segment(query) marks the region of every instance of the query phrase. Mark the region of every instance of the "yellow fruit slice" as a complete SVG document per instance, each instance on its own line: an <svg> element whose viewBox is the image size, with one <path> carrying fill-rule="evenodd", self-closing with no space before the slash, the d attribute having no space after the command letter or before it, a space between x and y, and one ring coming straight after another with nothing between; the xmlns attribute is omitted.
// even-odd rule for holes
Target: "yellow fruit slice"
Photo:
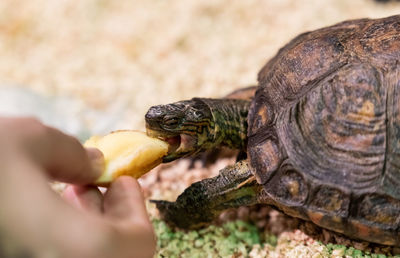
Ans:
<svg viewBox="0 0 400 258"><path fill-rule="evenodd" d="M94 136L87 140L84 145L86 147L94 147L103 152L105 160L105 171L95 183L97 185L106 185L110 183L119 176L124 175L129 175L133 177L138 178L162 162L162 157L167 155L169 144L161 140L147 136L145 133L137 131L116 131L104 136Z"/></svg>

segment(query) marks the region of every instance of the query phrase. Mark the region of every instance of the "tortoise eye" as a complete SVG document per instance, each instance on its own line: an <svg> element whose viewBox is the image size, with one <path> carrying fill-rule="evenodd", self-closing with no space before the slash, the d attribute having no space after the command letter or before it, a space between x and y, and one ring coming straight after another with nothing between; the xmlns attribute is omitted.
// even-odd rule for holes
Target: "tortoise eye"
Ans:
<svg viewBox="0 0 400 258"><path fill-rule="evenodd" d="M203 113L200 111L197 110L193 112L194 116L198 118L203 116Z"/></svg>
<svg viewBox="0 0 400 258"><path fill-rule="evenodd" d="M177 126L179 121L177 120L179 119L173 118L165 117L163 123L164 125L169 127L173 127Z"/></svg>

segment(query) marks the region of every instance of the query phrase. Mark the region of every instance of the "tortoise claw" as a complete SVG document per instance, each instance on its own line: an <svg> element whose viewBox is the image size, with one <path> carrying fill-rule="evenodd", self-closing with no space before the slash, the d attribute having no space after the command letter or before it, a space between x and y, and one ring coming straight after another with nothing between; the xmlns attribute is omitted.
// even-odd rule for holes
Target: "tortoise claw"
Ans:
<svg viewBox="0 0 400 258"><path fill-rule="evenodd" d="M172 203L174 202L171 202L163 200L150 200L150 203L154 203L159 211L162 212L166 209L166 207Z"/></svg>
<svg viewBox="0 0 400 258"><path fill-rule="evenodd" d="M168 211L172 208L170 207L173 206L173 202L171 202L163 200L150 200L150 202L155 204L163 220L168 220L169 216L168 217L169 213ZM170 221L166 221L168 222Z"/></svg>

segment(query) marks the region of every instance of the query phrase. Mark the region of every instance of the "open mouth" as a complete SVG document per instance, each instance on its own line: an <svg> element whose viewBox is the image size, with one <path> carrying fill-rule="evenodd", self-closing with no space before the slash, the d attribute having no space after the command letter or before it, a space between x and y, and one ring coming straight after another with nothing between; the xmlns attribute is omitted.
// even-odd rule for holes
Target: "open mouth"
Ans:
<svg viewBox="0 0 400 258"><path fill-rule="evenodd" d="M181 144L181 135L177 135L177 136L163 138L162 140L166 141L169 145L169 147L168 154L175 153L180 148Z"/></svg>
<svg viewBox="0 0 400 258"><path fill-rule="evenodd" d="M164 162L168 162L185 156L195 152L195 147L197 142L197 138L193 136L185 134L180 134L176 135L165 132L158 131L147 128L147 135L161 139L169 144L169 148L168 153L164 158Z"/></svg>

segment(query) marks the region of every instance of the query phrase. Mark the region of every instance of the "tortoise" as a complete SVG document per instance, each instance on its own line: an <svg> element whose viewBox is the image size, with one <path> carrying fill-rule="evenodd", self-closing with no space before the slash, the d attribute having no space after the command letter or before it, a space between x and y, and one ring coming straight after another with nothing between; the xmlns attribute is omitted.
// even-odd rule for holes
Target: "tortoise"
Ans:
<svg viewBox="0 0 400 258"><path fill-rule="evenodd" d="M225 209L260 203L273 206L289 215L312 222L321 227L344 234L349 237L381 244L400 246L400 101L400 15L377 19L362 19L345 21L332 26L301 34L293 39L268 61L258 74L258 86L242 89L221 99L197 98L151 107L145 116L147 134L167 140L172 147L164 162L170 161L222 146L244 151L248 155L236 163L221 170L218 176L205 179L190 186L173 202L158 200L154 201L162 217L171 224L181 228L197 228L211 222Z"/></svg>

